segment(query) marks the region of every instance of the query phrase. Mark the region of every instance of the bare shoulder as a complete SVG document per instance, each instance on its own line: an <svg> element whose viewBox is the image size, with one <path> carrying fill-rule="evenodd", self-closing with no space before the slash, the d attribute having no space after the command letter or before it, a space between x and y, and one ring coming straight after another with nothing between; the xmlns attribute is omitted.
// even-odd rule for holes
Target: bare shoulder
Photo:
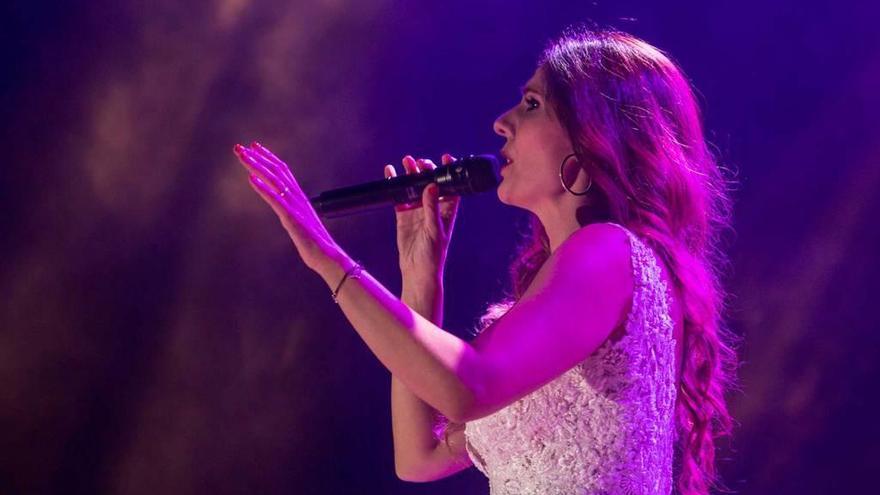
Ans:
<svg viewBox="0 0 880 495"><path fill-rule="evenodd" d="M549 284L563 288L567 293L580 295L575 302L577 307L595 313L595 308L588 309L588 305L583 305L583 296L602 303L602 312L609 312L615 323L615 327L624 321L630 305L634 286L631 246L627 233L622 229L614 225L602 223L594 223L582 227L576 231L560 245L537 274L533 286L536 291L546 290Z"/></svg>
<svg viewBox="0 0 880 495"><path fill-rule="evenodd" d="M620 284L625 293L626 285L632 286L631 248L629 238L624 230L614 225L603 223L593 223L582 227L573 233L556 249L547 262L547 272L568 271L576 277L587 275L601 278L602 284L617 280Z"/></svg>
<svg viewBox="0 0 880 495"><path fill-rule="evenodd" d="M633 280L628 236L625 231L613 225L591 224L576 230L558 247L539 270L529 287L513 307L480 335L473 344L480 358L479 401L463 420L470 420L490 414L544 385L590 356L624 320L633 292Z"/></svg>
<svg viewBox="0 0 880 495"><path fill-rule="evenodd" d="M557 248L540 269L521 299L528 301L541 294L552 297L554 303L568 303L567 313L572 314L586 313L582 317L592 320L604 314L606 318L601 318L606 324L610 321L616 324L623 321L630 304L634 285L631 248L627 233L618 226L601 223L594 223L582 227L574 232Z"/></svg>
<svg viewBox="0 0 880 495"><path fill-rule="evenodd" d="M560 249L564 247L569 247L594 248L601 247L615 249L620 254L625 251L627 255L629 251L629 241L626 232L620 227L607 223L591 223L580 228L573 233L560 245Z"/></svg>

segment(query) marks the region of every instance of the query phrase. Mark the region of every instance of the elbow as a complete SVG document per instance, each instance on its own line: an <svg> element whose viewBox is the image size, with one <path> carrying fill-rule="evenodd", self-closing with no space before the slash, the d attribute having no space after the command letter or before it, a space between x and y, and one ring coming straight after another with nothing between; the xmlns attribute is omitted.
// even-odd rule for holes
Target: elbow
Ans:
<svg viewBox="0 0 880 495"><path fill-rule="evenodd" d="M412 473L398 466L395 466L395 473L398 478L402 481L411 482L422 482L426 481L419 477L414 473Z"/></svg>
<svg viewBox="0 0 880 495"><path fill-rule="evenodd" d="M433 481L438 477L427 471L427 465L414 465L408 466L395 462L395 473L398 479L402 481L417 483L423 483Z"/></svg>
<svg viewBox="0 0 880 495"><path fill-rule="evenodd" d="M454 423L463 424L486 416L485 411L489 410L486 401L489 397L487 391L492 389L488 385L490 381L488 375L483 372L472 372L461 378L449 406L446 411L441 411L447 419Z"/></svg>
<svg viewBox="0 0 880 495"><path fill-rule="evenodd" d="M462 387L462 390L455 394L455 397L445 409L440 411L449 421L454 423L463 424L479 417L477 414L479 402L477 389L473 387Z"/></svg>
<svg viewBox="0 0 880 495"><path fill-rule="evenodd" d="M463 402L457 403L452 407L448 408L445 412L440 412L452 423L463 424L470 420L472 415L472 407L469 402Z"/></svg>
<svg viewBox="0 0 880 495"><path fill-rule="evenodd" d="M419 480L411 467L412 463L405 460L402 455L401 455L395 451L394 460L395 474L399 480L411 482Z"/></svg>
<svg viewBox="0 0 880 495"><path fill-rule="evenodd" d="M460 410L452 412L450 415L446 416L451 423L461 424L465 424L472 421L480 418L484 416L484 415L478 412L475 408L470 407L468 408L464 408Z"/></svg>

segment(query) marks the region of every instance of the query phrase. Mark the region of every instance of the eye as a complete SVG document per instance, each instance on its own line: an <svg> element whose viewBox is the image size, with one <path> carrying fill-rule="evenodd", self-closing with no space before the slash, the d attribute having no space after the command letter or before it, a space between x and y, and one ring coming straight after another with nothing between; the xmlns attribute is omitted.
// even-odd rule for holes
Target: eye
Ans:
<svg viewBox="0 0 880 495"><path fill-rule="evenodd" d="M524 100L527 106L527 111L530 111L538 108L539 104L538 100L533 97L529 96L530 97L525 97Z"/></svg>

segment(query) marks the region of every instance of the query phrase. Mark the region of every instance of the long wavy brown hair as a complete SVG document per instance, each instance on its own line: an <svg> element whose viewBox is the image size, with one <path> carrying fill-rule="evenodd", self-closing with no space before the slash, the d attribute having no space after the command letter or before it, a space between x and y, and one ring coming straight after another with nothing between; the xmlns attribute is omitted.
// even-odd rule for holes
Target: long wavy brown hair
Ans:
<svg viewBox="0 0 880 495"><path fill-rule="evenodd" d="M631 35L613 30L595 30L579 26L570 28L546 47L537 65L545 73L547 99L570 138L579 159L593 183L586 208L605 219L625 226L647 243L664 260L681 295L684 318L682 373L675 414L678 442L675 455L679 469L677 485L681 494L706 494L712 489L726 490L715 470L715 440L732 434L733 420L726 405L725 392L736 388L737 348L739 341L724 325L727 295L720 282L729 264L721 246L725 232L731 232L731 180L717 163L704 138L701 116L690 84L676 64L660 50ZM549 238L535 214L530 215L530 231L525 237L510 268L511 290L503 301L490 305L480 322L481 331L506 312L521 296L550 254ZM445 425L437 432L445 435L462 425Z"/></svg>

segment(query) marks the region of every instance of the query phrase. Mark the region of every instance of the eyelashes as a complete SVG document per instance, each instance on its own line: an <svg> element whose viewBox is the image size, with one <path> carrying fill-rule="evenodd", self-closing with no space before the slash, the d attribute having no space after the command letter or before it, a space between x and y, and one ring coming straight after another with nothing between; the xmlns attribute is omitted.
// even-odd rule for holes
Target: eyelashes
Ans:
<svg viewBox="0 0 880 495"><path fill-rule="evenodd" d="M523 99L527 106L527 111L531 111L536 109L540 106L538 100L533 97L527 97Z"/></svg>

